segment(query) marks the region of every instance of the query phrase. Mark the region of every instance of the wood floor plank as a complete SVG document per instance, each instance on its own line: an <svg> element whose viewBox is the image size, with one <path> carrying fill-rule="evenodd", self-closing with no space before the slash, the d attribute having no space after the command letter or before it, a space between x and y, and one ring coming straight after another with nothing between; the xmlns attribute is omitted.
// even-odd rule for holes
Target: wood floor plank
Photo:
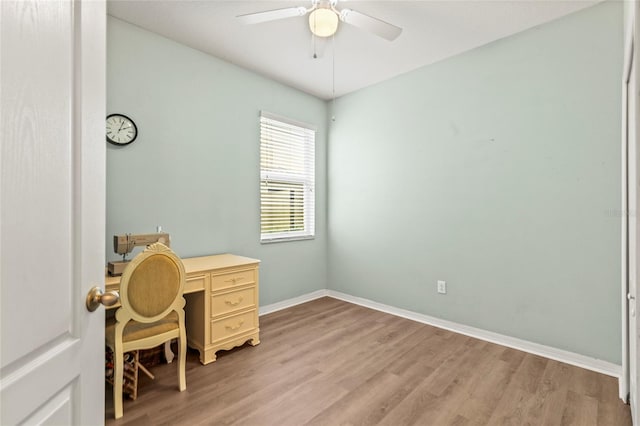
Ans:
<svg viewBox="0 0 640 426"><path fill-rule="evenodd" d="M239 420L237 424L250 425L261 425L268 419L269 424L290 425L300 425L305 424L318 414L328 409L335 403L343 399L348 392L335 386L331 378L324 374L320 374L309 381L302 383L284 392L283 397L272 400L271 403L257 407Z"/></svg>
<svg viewBox="0 0 640 426"><path fill-rule="evenodd" d="M543 372L545 371L547 364L550 360L533 354L527 354L517 370L513 378L511 383L518 388L524 390L529 393L533 394L537 391L543 376Z"/></svg>
<svg viewBox="0 0 640 426"><path fill-rule="evenodd" d="M453 411L461 401L458 397L466 394L472 374L470 372L477 361L482 364L482 359L478 359L479 351L470 350L470 346L466 345L469 338L462 338L450 339L450 350L446 351L450 355L436 368L434 372L427 376L392 410L382 419L381 423L390 425L409 424L433 424L444 423L450 415L458 416ZM477 350L488 343L477 341Z"/></svg>
<svg viewBox="0 0 640 426"><path fill-rule="evenodd" d="M344 425L436 426L529 425L631 426L630 411L619 399L616 379L590 371L330 298L316 300L260 317L261 343L255 347L248 345L228 351L220 351L216 362L202 367L195 351L189 350L187 365L187 391L178 392L177 363L152 367L156 381L141 375L137 401L124 400L124 418L114 422L110 385L105 386L107 396L105 417L107 425L232 425L255 426Z"/></svg>
<svg viewBox="0 0 640 426"><path fill-rule="evenodd" d="M500 355L500 360L504 361L510 364L510 365L514 371L518 368L523 361L527 353L510 348L505 348L501 356Z"/></svg>
<svg viewBox="0 0 640 426"><path fill-rule="evenodd" d="M401 388L405 381L396 375L381 370L375 374L359 386L349 392L341 399L309 421L307 425L320 426L324 425L329 426L344 423L353 425L360 424L368 424L365 419L370 412L371 405L378 407L382 404L384 404L392 397L395 390Z"/></svg>
<svg viewBox="0 0 640 426"><path fill-rule="evenodd" d="M496 407L503 397L508 384L514 371L506 362L500 360L492 364L489 372L481 376L480 383L476 385L460 408L459 413L467 417L473 421L472 424L482 425L487 424L493 413Z"/></svg>
<svg viewBox="0 0 640 426"><path fill-rule="evenodd" d="M549 360L532 354L526 354L524 358L510 379L510 381L505 390L504 397L500 400L487 424L496 425L510 425L523 424L526 418L529 405L535 403L535 395L542 377L544 371Z"/></svg>
<svg viewBox="0 0 640 426"><path fill-rule="evenodd" d="M621 410L619 401L612 402L598 403L598 414L597 425L602 426L632 425L632 422L630 410Z"/></svg>
<svg viewBox="0 0 640 426"><path fill-rule="evenodd" d="M506 388L515 370L510 363L501 360L501 355L504 348L498 345L487 343L483 350L487 353L484 358L484 362L478 362L473 364L474 368L473 373L466 391L463 404L458 405L456 412L466 418L470 419L471 424L485 424L491 416L495 408L502 397Z"/></svg>
<svg viewBox="0 0 640 426"><path fill-rule="evenodd" d="M433 333L434 327L428 327L420 334L416 345L406 351L402 356L398 356L391 360L385 368L389 372L399 375L403 375L417 363L421 364L426 368L431 368L432 359L434 355L442 346L443 342L443 338Z"/></svg>
<svg viewBox="0 0 640 426"><path fill-rule="evenodd" d="M579 394L570 390L567 392L566 405L560 424L562 426L596 426L597 424L598 401L593 397Z"/></svg>
<svg viewBox="0 0 640 426"><path fill-rule="evenodd" d="M549 360L541 381L537 391L528 407L527 416L534 424L546 425L551 426L560 424L563 414L563 410L566 400L569 383L571 379L573 370L566 364L551 360Z"/></svg>
<svg viewBox="0 0 640 426"><path fill-rule="evenodd" d="M418 385L392 410L388 414L382 418L378 424L388 426L393 426L404 425L408 426L418 424L418 422L423 416L427 417L439 411L443 400L434 395L428 391L427 386L422 386Z"/></svg>
<svg viewBox="0 0 640 426"><path fill-rule="evenodd" d="M447 385L438 395L443 401L437 413L423 415L418 424L426 424L430 421L434 424L455 424L462 418L467 422L471 419L477 419L479 415L478 410L464 412L462 408L467 407L472 396L486 378L485 373L489 371L498 353L496 345L474 339L464 343L468 349L464 356L458 359L458 364L454 366L445 363L436 372L440 370L453 372ZM432 385L438 382L434 381Z"/></svg>

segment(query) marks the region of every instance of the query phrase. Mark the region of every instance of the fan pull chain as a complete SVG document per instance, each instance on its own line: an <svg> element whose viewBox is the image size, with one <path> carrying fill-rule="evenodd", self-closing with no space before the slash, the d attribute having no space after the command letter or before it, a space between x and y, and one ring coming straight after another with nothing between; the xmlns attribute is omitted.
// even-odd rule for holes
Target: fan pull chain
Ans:
<svg viewBox="0 0 640 426"><path fill-rule="evenodd" d="M335 122L335 97L336 99L335 92L335 35L336 34L332 35L332 105L332 115L331 120Z"/></svg>
<svg viewBox="0 0 640 426"><path fill-rule="evenodd" d="M312 33L311 35L312 41L313 59L317 59L318 58L317 53L317 45L316 40L317 40L316 36Z"/></svg>

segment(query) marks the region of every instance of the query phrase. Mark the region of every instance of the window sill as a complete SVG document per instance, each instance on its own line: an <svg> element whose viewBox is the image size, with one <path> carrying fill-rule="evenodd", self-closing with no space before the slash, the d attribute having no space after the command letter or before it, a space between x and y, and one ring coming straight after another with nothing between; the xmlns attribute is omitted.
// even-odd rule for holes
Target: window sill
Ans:
<svg viewBox="0 0 640 426"><path fill-rule="evenodd" d="M261 244L268 244L284 242L292 241L311 240L315 239L315 236L296 236L294 237L285 237L266 239L260 241Z"/></svg>

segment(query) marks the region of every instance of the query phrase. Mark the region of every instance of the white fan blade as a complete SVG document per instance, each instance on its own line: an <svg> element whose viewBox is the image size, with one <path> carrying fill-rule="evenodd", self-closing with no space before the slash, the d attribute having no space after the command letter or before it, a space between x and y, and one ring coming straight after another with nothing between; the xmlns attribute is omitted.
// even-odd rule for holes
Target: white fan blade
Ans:
<svg viewBox="0 0 640 426"><path fill-rule="evenodd" d="M350 9L344 9L340 11L340 19L344 22L372 33L388 40L391 41L395 40L402 32L402 28L393 25L378 19Z"/></svg>
<svg viewBox="0 0 640 426"><path fill-rule="evenodd" d="M270 21L287 18L306 15L307 11L305 7L299 6L301 7L296 7L272 10L268 11L254 13L237 16L240 21L245 24L255 24Z"/></svg>

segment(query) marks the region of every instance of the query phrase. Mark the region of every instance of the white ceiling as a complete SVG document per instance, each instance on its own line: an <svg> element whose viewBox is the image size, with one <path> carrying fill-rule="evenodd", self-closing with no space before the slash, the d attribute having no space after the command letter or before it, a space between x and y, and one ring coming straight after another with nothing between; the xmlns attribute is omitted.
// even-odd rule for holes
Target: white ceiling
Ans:
<svg viewBox="0 0 640 426"><path fill-rule="evenodd" d="M108 0L108 14L258 73L323 99L330 99L334 96L333 83L337 97L541 24L592 5L602 0L561 1L557 0L508 0L381 1L339 0L338 8L350 8L404 28L402 33L395 41L390 42L349 25L341 23L333 42L329 39L317 39L316 49L320 57L313 60L313 43L306 16L286 19L253 25L243 25L236 20L236 15L302 5L309 6L310 0L262 1L197 1L191 0L151 1ZM335 66L335 80L331 77Z"/></svg>

